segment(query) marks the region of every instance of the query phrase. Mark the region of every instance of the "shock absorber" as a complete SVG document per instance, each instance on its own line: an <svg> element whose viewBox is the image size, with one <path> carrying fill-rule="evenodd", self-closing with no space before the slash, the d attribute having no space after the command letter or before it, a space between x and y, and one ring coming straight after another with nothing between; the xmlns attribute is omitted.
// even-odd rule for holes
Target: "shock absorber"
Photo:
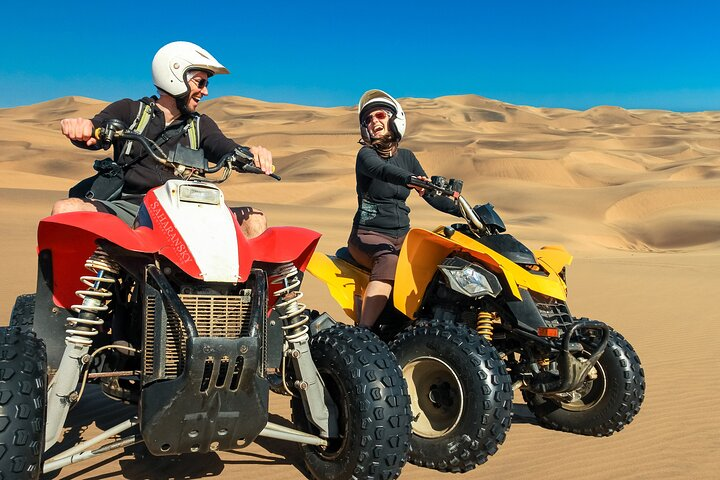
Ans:
<svg viewBox="0 0 720 480"><path fill-rule="evenodd" d="M479 312L477 316L476 330L478 334L484 337L491 342L493 339L493 323L497 320L497 316L495 313L487 312Z"/></svg>
<svg viewBox="0 0 720 480"><path fill-rule="evenodd" d="M78 314L73 317L68 317L66 330L65 349L55 376L48 390L45 450L56 442L71 406L77 397L76 389L85 360L103 319L98 318L98 314L107 311L112 294L107 288L115 282L120 267L99 247L86 261L85 267L94 274L83 276L79 280L88 287L75 293L83 300L81 304L71 306L71 310Z"/></svg>
<svg viewBox="0 0 720 480"><path fill-rule="evenodd" d="M81 282L89 287L85 290L79 290L75 292L82 300L82 304L71 306L71 310L77 313L77 317L67 317L68 322L66 342L77 345L90 346L93 338L98 332L98 328L104 321L98 318L99 314L108 310L112 294L107 288L115 283L119 268L102 249L98 248L86 262L84 266L94 274L80 277Z"/></svg>
<svg viewBox="0 0 720 480"><path fill-rule="evenodd" d="M301 282L298 277L298 269L292 264L286 264L281 266L276 270L270 284L281 285L279 289L273 293L279 299L275 306L280 318L283 322L283 328L284 335L288 342L293 344L298 343L305 343L308 339L308 325L309 318L304 312L307 306L299 301L304 295L298 289Z"/></svg>
<svg viewBox="0 0 720 480"><path fill-rule="evenodd" d="M299 278L297 268L289 262L277 268L270 280L271 284L281 286L278 290L273 293L279 300L274 307L283 323L282 329L289 347L288 351L295 370L296 378L294 385L299 392L309 419L320 430L319 435L324 438L336 435L338 430L337 423L338 414L337 408L327 392L321 377L312 358L309 346L309 317L305 313L306 306L299 300L304 296L298 289L301 282Z"/></svg>

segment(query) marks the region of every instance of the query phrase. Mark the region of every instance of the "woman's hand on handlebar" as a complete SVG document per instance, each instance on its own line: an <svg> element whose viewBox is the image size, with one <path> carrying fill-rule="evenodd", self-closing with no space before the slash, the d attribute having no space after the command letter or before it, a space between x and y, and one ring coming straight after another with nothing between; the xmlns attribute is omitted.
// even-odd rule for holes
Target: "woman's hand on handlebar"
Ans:
<svg viewBox="0 0 720 480"><path fill-rule="evenodd" d="M83 142L88 146L92 146L96 145L98 141L94 136L94 125L89 119L81 118L67 118L60 121L62 134L72 141Z"/></svg>
<svg viewBox="0 0 720 480"><path fill-rule="evenodd" d="M433 177L429 179L425 176L411 176L407 187L417 190L420 195L423 196L428 193L437 194L449 197L456 198L460 197L460 192L462 188L462 181L454 179L450 179L449 183L444 177Z"/></svg>
<svg viewBox="0 0 720 480"><path fill-rule="evenodd" d="M408 187L413 189L416 190L421 197L425 195L426 191L426 188L422 186L413 184L408 184ZM412 179L420 180L424 182L428 182L432 181L428 177L424 176L413 176Z"/></svg>

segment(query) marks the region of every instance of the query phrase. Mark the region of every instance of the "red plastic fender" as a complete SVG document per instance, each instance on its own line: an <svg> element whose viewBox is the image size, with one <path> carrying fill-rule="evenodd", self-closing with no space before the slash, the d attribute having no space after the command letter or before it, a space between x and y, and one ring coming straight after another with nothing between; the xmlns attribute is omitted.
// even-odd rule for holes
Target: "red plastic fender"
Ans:
<svg viewBox="0 0 720 480"><path fill-rule="evenodd" d="M304 272L316 247L321 235L314 231L298 227L270 227L258 237L247 240L249 248L255 261L264 262L275 264L292 263L299 270ZM268 291L268 305L271 309L279 299L276 292L284 286L282 282L278 283L269 278ZM242 248L241 241L238 246ZM241 276L246 273L241 271ZM239 252L242 258L242 250Z"/></svg>
<svg viewBox="0 0 720 480"><path fill-rule="evenodd" d="M119 218L111 214L96 212L73 212L54 215L41 220L38 227L38 253L44 250L50 250L52 254L53 285L51 287L56 305L69 309L72 304L81 303L79 297L75 294L76 290L85 289L85 285L80 281L80 277L92 273L84 267L85 262L97 247L96 240L103 238L128 250L149 253L158 252L164 244L151 229L140 227L134 230Z"/></svg>
<svg viewBox="0 0 720 480"><path fill-rule="evenodd" d="M262 262L275 263L283 263L292 262L300 271L304 271L319 241L321 234L312 230L299 227L285 226L281 227L271 227L257 237L248 240L248 244L254 260ZM244 253L240 251L241 257Z"/></svg>
<svg viewBox="0 0 720 480"><path fill-rule="evenodd" d="M86 288L79 277L91 274L84 266L85 262L96 249L98 239L105 239L127 250L146 253L164 253L172 260L173 253L160 229L156 230L145 227L131 228L116 216L98 212L73 212L51 216L41 220L38 229L38 252L49 249L52 253L53 295L55 304L67 309L81 301L75 292ZM247 240L238 232L238 252L240 260L239 278L246 279L254 261L278 264L292 262L300 271L304 271L322 234L299 227L271 227L258 237ZM188 273L199 278L199 272L188 271L189 264L183 269Z"/></svg>

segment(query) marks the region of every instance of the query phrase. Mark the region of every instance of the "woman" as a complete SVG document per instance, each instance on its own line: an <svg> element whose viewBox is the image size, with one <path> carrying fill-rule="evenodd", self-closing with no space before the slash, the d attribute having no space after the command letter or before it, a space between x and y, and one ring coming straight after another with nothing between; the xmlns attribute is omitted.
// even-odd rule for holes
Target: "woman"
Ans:
<svg viewBox="0 0 720 480"><path fill-rule="evenodd" d="M355 260L371 270L370 279L364 295L358 326L372 328L386 304L392 289L400 248L409 229L409 208L406 203L411 189L415 189L430 205L444 212L459 216L459 209L451 199L428 194L422 189L408 185L412 176L428 180L425 172L411 150L399 148L399 143L404 136L406 125L405 113L399 103L390 95L380 90L369 90L360 99L358 107L362 147L358 153L356 163L356 174L358 201L358 208L353 221L353 227L348 240L348 249Z"/></svg>

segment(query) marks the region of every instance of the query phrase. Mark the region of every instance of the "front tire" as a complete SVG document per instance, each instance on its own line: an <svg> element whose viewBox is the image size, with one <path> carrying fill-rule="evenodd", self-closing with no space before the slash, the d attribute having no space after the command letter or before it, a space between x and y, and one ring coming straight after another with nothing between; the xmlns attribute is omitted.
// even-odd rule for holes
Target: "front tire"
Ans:
<svg viewBox="0 0 720 480"><path fill-rule="evenodd" d="M530 392L523 392L526 403L541 425L547 428L589 436L609 436L622 429L631 422L640 409L644 396L645 384L644 373L638 356L628 341L618 332L612 331L605 351L600 357L596 365L597 378L588 380L576 390L574 398L546 397Z"/></svg>
<svg viewBox="0 0 720 480"><path fill-rule="evenodd" d="M406 386L395 358L384 343L368 330L338 324L311 337L310 347L312 359L339 411L339 438L330 439L328 447L301 445L305 463L313 478L338 480L351 479L393 479L398 477L403 466L406 462L410 433L410 403ZM318 433L307 419L302 400L294 396L291 403L293 422L303 430L313 433Z"/></svg>
<svg viewBox="0 0 720 480"><path fill-rule="evenodd" d="M486 461L502 444L511 425L512 391L510 376L496 349L483 338L463 325L436 320L432 320L407 329L392 343L391 348L397 357L408 385L414 417L409 460L416 465L446 472L465 472Z"/></svg>
<svg viewBox="0 0 720 480"><path fill-rule="evenodd" d="M44 343L31 332L24 331L17 327L0 328L0 480L22 480L39 478L41 471L41 458L44 447L46 377L46 356Z"/></svg>

